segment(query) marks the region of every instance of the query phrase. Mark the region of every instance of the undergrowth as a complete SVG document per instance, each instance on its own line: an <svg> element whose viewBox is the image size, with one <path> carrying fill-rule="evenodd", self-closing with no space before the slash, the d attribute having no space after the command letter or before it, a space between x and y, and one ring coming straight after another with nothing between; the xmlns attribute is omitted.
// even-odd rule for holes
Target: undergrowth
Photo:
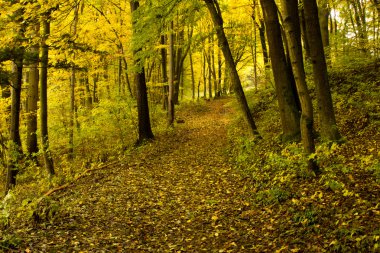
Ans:
<svg viewBox="0 0 380 253"><path fill-rule="evenodd" d="M380 207L378 201L380 197L379 181L380 173L379 154L379 100L380 94L379 61L350 67L330 70L330 78L339 128L345 139L343 144L321 143L317 142L315 158L322 171L320 176L311 175L307 169L307 163L300 144L280 142L281 129L277 107L274 91L269 89L249 92L247 96L260 132L264 138L260 141L249 136L241 115L237 115L229 128L230 145L228 149L232 162L244 179L254 186L254 190L250 197L251 204L257 208L271 209L271 216L278 232L277 236L287 244L308 251L351 252L378 252L380 248L380 233L379 224Z"/></svg>

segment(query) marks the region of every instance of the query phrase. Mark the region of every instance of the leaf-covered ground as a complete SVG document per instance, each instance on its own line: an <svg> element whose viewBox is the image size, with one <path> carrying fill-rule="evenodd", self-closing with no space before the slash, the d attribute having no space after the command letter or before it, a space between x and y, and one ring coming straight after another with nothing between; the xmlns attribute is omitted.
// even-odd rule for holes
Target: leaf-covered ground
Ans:
<svg viewBox="0 0 380 253"><path fill-rule="evenodd" d="M46 208L41 208L43 215L35 218L35 224L28 227L22 227L16 232L23 242L20 249L33 251L64 252L82 251L95 252L174 252L178 251L191 252L215 252L248 250L256 245L261 243L266 245L269 238L262 231L264 221L259 221L260 217L248 211L250 204L244 198L250 191L249 186L245 185L238 174L230 166L226 152L227 140L226 126L231 110L224 106L228 99L221 99L210 102L205 106L194 106L183 111L179 116L186 123L177 125L175 131L164 136L157 136L156 140L133 152L126 161L92 173L88 176L82 178L67 190L52 195L46 202ZM260 210L264 215L268 211Z"/></svg>
<svg viewBox="0 0 380 253"><path fill-rule="evenodd" d="M366 89L357 89L349 96L358 98L347 102L347 91L339 92L341 86L334 86L339 128L347 139L343 144L329 146L319 145L317 158L323 172L318 178L305 174L300 145L294 144L282 144L278 141L279 123L273 118L278 118L274 100L260 99L265 93L249 99L258 103L254 105L254 113L264 140L255 140L245 135L244 122L238 116L232 105L233 98L225 98L181 107L178 117L185 123L176 125L174 130L156 136L155 140L131 152L128 158L89 172L70 186L52 194L37 204L24 202L24 212L31 212L23 222L15 218L1 244L16 251L37 252L380 252L380 200L379 134L378 104L379 84L377 76L371 86L371 93L365 94ZM342 82L347 84L347 79L335 76Z"/></svg>

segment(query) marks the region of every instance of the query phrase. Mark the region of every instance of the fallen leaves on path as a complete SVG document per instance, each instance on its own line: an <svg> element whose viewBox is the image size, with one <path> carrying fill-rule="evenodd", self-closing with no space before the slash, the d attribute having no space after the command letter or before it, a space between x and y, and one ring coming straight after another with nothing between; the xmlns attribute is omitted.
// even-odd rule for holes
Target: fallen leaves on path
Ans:
<svg viewBox="0 0 380 253"><path fill-rule="evenodd" d="M23 234L24 228L18 232L24 239L24 247L33 252L43 251L116 252L201 252L222 252L239 251L251 248L256 243L252 223L256 217L248 214L249 205L245 202L241 193L248 192L249 188L243 184L240 177L231 167L225 154L225 148L227 144L226 128L229 110L224 105L231 100L219 99L208 103L195 113L193 108L183 110L178 117L184 120L184 124L177 125L175 131L161 136L157 136L156 140L133 152L130 159L111 169L93 171L91 176L81 178L71 187L51 197L60 203L60 214L50 223L43 223L29 229L27 234Z"/></svg>

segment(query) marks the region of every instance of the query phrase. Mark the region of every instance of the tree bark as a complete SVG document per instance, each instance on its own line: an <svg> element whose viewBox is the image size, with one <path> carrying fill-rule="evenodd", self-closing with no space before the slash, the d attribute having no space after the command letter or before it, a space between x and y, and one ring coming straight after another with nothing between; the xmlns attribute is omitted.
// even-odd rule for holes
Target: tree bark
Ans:
<svg viewBox="0 0 380 253"><path fill-rule="evenodd" d="M31 54L33 55L33 59L30 65L30 79L28 88L27 101L28 106L27 107L27 119L26 117L27 125L27 136L26 140L27 152L29 156L33 159L33 154L38 153L37 130L37 125L38 95L39 73L38 65L39 57L39 44L33 46L31 50ZM36 24L35 28L35 32L36 36L38 35L40 26Z"/></svg>
<svg viewBox="0 0 380 253"><path fill-rule="evenodd" d="M329 32L328 25L330 13L330 10L328 6L327 0L322 0L319 7L319 20L321 31L322 40L324 48L328 47L330 45L329 38Z"/></svg>
<svg viewBox="0 0 380 253"><path fill-rule="evenodd" d="M161 46L162 44L161 53L161 65L162 77L163 89L162 87L163 95L163 109L166 110L168 109L168 84L167 65L167 51L165 47L164 47L166 44L165 39L165 35L161 35Z"/></svg>
<svg viewBox="0 0 380 253"><path fill-rule="evenodd" d="M145 72L142 60L138 58L137 53L143 49L140 47L133 49L133 53L135 68L135 72L136 94L138 113L138 130L139 136L137 144L140 144L147 140L155 138L151 129L147 91L145 76ZM139 9L139 1L131 0L130 4L132 16L134 16L134 12ZM137 36L135 27L136 25L136 17L133 17L132 23L133 33L134 38Z"/></svg>
<svg viewBox="0 0 380 253"><path fill-rule="evenodd" d="M12 86L11 91L11 108L10 131L10 139L9 156L9 160L7 168L6 188L5 194L16 185L16 176L19 170L19 162L22 156L22 149L20 135L20 117L21 95L22 82L23 60L23 55L22 53L15 58L12 68L12 72L13 76L11 82Z"/></svg>
<svg viewBox="0 0 380 253"><path fill-rule="evenodd" d="M50 176L53 176L55 173L54 167L53 160L51 156L49 148L48 125L48 114L47 91L47 85L48 63L48 55L49 49L46 41L50 33L50 23L48 15L42 22L43 31L42 35L41 48L41 58L40 63L41 61L40 80L40 122L42 150L45 166Z"/></svg>
<svg viewBox="0 0 380 253"><path fill-rule="evenodd" d="M194 66L192 53L191 49L189 54L190 62L191 75L192 87L192 100L195 100L195 81Z"/></svg>
<svg viewBox="0 0 380 253"><path fill-rule="evenodd" d="M324 52L318 16L318 8L315 0L306 0L308 1L303 1L305 17L306 28L308 40L310 43L310 53L313 70L313 78L315 83L318 103L319 122L322 140L327 141L337 141L341 138L336 122L328 78L326 60Z"/></svg>
<svg viewBox="0 0 380 253"><path fill-rule="evenodd" d="M174 122L174 105L175 101L174 100L175 90L174 75L175 77L174 70L175 72L174 63L174 47L173 22L172 20L170 24L169 39L169 72L168 79L169 85L168 106L168 126L172 126Z"/></svg>
<svg viewBox="0 0 380 253"><path fill-rule="evenodd" d="M310 58L310 46L306 33L306 27L304 11L303 4L301 9L299 9L300 24L301 30L301 36L303 43L303 47L305 51L305 58L308 59Z"/></svg>
<svg viewBox="0 0 380 253"><path fill-rule="evenodd" d="M299 95L301 108L301 118L300 122L301 132L301 138L304 149L305 155L309 156L315 152L315 146L313 132L313 112L312 101L308 90L304 68L301 39L301 32L299 23L298 8L298 0L281 0L284 12L284 25L289 46L289 54L294 75L297 89ZM310 171L317 173L319 170L317 165L314 159L308 159L308 167Z"/></svg>
<svg viewBox="0 0 380 253"><path fill-rule="evenodd" d="M219 43L226 61L226 66L230 71L231 78L233 85L234 91L236 94L239 103L246 119L249 125L251 131L254 135L258 137L260 136L257 129L255 122L249 108L241 83L231 51L229 45L228 41L224 32L222 14L217 0L204 0L211 15L217 35Z"/></svg>
<svg viewBox="0 0 380 253"><path fill-rule="evenodd" d="M269 47L269 50L274 77L277 96L283 132L283 141L298 141L300 136L300 115L299 113L295 95L292 88L292 77L290 74L286 59L281 33L278 16L277 7L273 0L261 0L261 4L263 11L265 24Z"/></svg>

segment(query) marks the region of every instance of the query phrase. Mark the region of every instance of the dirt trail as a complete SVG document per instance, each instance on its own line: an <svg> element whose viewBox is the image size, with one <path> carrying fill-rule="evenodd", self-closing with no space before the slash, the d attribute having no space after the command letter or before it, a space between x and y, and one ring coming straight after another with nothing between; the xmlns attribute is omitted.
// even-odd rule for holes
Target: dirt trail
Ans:
<svg viewBox="0 0 380 253"><path fill-rule="evenodd" d="M226 127L230 111L225 105L230 99L221 99L205 103L207 106L198 106L182 111L179 115L186 123L177 125L175 131L164 136L158 136L156 140L134 152L129 161L109 169L97 171L90 176L82 178L71 188L52 197L60 201L64 214L60 213L50 225L38 225L29 231L25 239L24 249L28 248L33 252L41 251L56 252L217 252L248 252L252 244L252 225L253 219L241 216L247 206L243 196L246 191L240 178L231 168L228 162L226 151L227 142Z"/></svg>

